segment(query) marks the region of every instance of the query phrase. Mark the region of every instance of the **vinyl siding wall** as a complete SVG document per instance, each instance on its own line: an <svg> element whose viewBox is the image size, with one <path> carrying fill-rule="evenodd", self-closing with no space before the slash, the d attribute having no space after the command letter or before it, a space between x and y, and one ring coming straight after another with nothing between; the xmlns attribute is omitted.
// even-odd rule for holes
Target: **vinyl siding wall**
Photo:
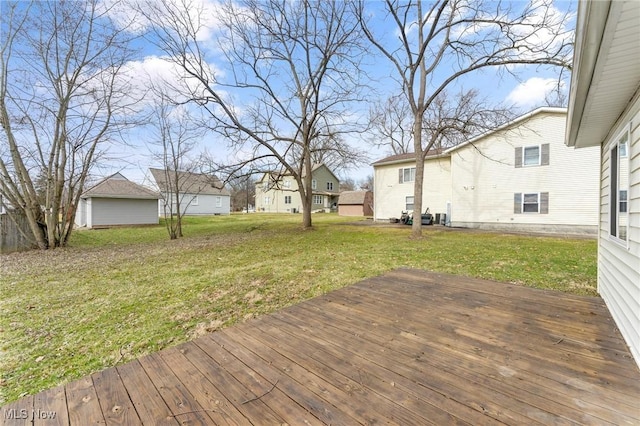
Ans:
<svg viewBox="0 0 640 426"><path fill-rule="evenodd" d="M230 196L226 195L204 194L192 194L186 193L181 195L182 200L181 205L181 209L184 215L226 215L230 214ZM160 199L158 203L159 215L163 217L166 213L164 207L164 200ZM197 196L197 204L193 203L192 200ZM218 198L220 200L220 204L218 207ZM176 211L175 205L172 211Z"/></svg>
<svg viewBox="0 0 640 426"><path fill-rule="evenodd" d="M600 207L600 221L598 271L598 290L608 307L618 327L630 348L636 361L640 366L640 98L636 98L616 126L612 130L602 147L602 162ZM617 240L610 235L609 209L611 181L610 150L623 130L630 127L631 131L628 155L629 161L629 201L628 206L629 218L628 239L626 243Z"/></svg>
<svg viewBox="0 0 640 426"><path fill-rule="evenodd" d="M415 160L406 162L386 165L379 165L374 168L374 220L387 220L391 218L400 218L402 211L406 209L406 196L414 196L414 182L399 182L399 169L404 168L415 167ZM451 201L451 163L449 157L426 159L423 189L423 213L428 207L431 213L446 213L447 203Z"/></svg>
<svg viewBox="0 0 640 426"><path fill-rule="evenodd" d="M597 233L599 180L597 171L599 167L599 147L576 150L564 144L566 113L541 113L515 127L488 136L451 152L452 172L452 226L487 228L504 228L545 232L592 233ZM526 193L541 194L548 193L548 213L515 213L514 206L517 195ZM546 143L549 151L548 165L541 165L516 167L517 159L522 157L522 148L530 146L540 146L541 154Z"/></svg>
<svg viewBox="0 0 640 426"><path fill-rule="evenodd" d="M87 199L86 206L86 223L87 227L92 228L104 226L123 225L137 225L158 224L159 220L157 212L157 205L158 201L155 199L136 199L114 198L92 198Z"/></svg>

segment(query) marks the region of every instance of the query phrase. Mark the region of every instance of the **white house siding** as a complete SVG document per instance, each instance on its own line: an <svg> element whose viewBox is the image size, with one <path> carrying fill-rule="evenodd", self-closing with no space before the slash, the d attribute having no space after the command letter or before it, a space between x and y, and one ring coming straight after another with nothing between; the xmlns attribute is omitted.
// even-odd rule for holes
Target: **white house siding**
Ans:
<svg viewBox="0 0 640 426"><path fill-rule="evenodd" d="M87 200L87 228L95 227L117 225L131 225L154 224L158 224L157 205L157 199L94 198L94 197Z"/></svg>
<svg viewBox="0 0 640 426"><path fill-rule="evenodd" d="M599 167L599 147L576 150L564 144L566 113L560 109L558 113L545 112L537 114L514 127L494 133L451 151L452 193L451 221L452 226L544 232L585 233L596 234L598 221L598 205L599 180L596 172ZM515 167L516 148L549 144L549 165ZM514 194L548 193L548 213L515 213L514 208Z"/></svg>
<svg viewBox="0 0 640 426"><path fill-rule="evenodd" d="M612 130L602 148L602 156L601 205L598 268L598 290L604 300L630 348L635 359L640 365L640 97L637 98ZM619 241L609 235L610 162L610 148L624 129L631 125L631 133L629 155L629 226L627 243Z"/></svg>
<svg viewBox="0 0 640 426"><path fill-rule="evenodd" d="M230 215L230 196L226 195L204 194L185 194L184 200L190 204L183 204L183 207L186 207L184 215ZM190 202L195 195L197 198L197 204Z"/></svg>
<svg viewBox="0 0 640 426"><path fill-rule="evenodd" d="M390 164L376 165L374 169L374 220L387 220L391 218L399 218L403 210L406 210L406 197L414 195L414 182L399 183L399 168L415 167L415 161L409 161ZM425 169L423 189L423 211L429 208L431 213L445 213L447 209L447 203L451 201L451 165L449 157L436 157L425 160Z"/></svg>

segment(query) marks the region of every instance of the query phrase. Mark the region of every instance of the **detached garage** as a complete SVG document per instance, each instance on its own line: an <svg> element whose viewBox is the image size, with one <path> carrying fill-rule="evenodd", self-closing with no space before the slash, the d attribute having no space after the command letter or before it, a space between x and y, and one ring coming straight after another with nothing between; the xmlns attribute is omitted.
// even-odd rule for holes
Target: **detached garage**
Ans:
<svg viewBox="0 0 640 426"><path fill-rule="evenodd" d="M338 211L340 216L373 216L373 193L370 191L344 191L340 193L338 204Z"/></svg>
<svg viewBox="0 0 640 426"><path fill-rule="evenodd" d="M76 216L76 225L92 228L126 225L147 225L159 223L158 210L158 204L159 194L127 179L120 172L108 177L89 189L82 195Z"/></svg>

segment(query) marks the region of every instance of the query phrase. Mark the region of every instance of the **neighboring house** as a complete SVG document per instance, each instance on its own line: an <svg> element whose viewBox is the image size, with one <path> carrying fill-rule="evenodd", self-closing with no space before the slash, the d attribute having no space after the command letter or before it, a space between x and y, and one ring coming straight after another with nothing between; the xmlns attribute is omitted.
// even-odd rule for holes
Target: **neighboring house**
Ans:
<svg viewBox="0 0 640 426"><path fill-rule="evenodd" d="M374 171L374 220L387 220L391 218L400 218L402 211L412 211L414 204L415 163L415 157L413 153L390 156L373 163ZM445 213L451 200L451 163L450 156L435 150L428 153L424 166L423 205L424 212L428 208L431 213Z"/></svg>
<svg viewBox="0 0 640 426"><path fill-rule="evenodd" d="M581 233L596 234L598 215L597 204L599 179L590 172L599 166L599 151L595 149L577 151L564 145L566 110L562 108L539 108L498 128L445 151L428 156L425 165L423 206L435 214L445 214L447 224L457 227L512 230L530 232ZM408 186L405 182L408 171L415 169L415 160L408 155L403 163L396 162L390 167L388 158L374 164L376 180L375 193L376 220L399 216L401 210L411 210L409 202L403 203L397 198L401 194L413 201L413 178ZM383 196L394 193L392 204Z"/></svg>
<svg viewBox="0 0 640 426"><path fill-rule="evenodd" d="M585 1L578 4L577 23L566 142L568 146L580 148L576 152L592 147L601 150L601 163L593 173L599 177L598 291L606 303L636 362L640 365L640 1Z"/></svg>
<svg viewBox="0 0 640 426"><path fill-rule="evenodd" d="M159 223L157 205L160 197L158 193L126 179L122 174L116 173L101 181L84 192L81 196L79 205L76 212L75 222L76 226L85 226L89 228L106 227L120 225L147 225Z"/></svg>
<svg viewBox="0 0 640 426"><path fill-rule="evenodd" d="M162 195L159 205L159 212L161 216L176 213L176 194L174 181L177 180L180 201L181 215L230 215L230 192L225 189L223 184L216 176L212 175L180 171L176 172L169 170L150 168L151 173ZM169 206L169 202L174 203Z"/></svg>
<svg viewBox="0 0 640 426"><path fill-rule="evenodd" d="M373 193L370 191L344 191L340 193L338 204L338 212L340 216L373 216Z"/></svg>
<svg viewBox="0 0 640 426"><path fill-rule="evenodd" d="M298 213L302 211L302 200L296 180L289 174L272 173L264 173L262 178L257 182L255 196L256 211L278 213ZM339 194L339 180L325 164L317 164L312 167L312 212L323 211L330 211L337 208L337 202Z"/></svg>

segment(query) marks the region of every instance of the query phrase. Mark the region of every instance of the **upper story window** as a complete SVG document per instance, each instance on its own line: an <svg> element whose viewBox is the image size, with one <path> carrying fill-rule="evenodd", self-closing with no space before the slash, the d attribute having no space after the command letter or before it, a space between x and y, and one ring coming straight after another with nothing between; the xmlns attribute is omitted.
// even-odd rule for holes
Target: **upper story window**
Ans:
<svg viewBox="0 0 640 426"><path fill-rule="evenodd" d="M326 187L327 190L329 191L333 191L333 182L327 182Z"/></svg>
<svg viewBox="0 0 640 426"><path fill-rule="evenodd" d="M286 189L290 189L291 187L291 181L289 180L284 180L283 183L283 188Z"/></svg>
<svg viewBox="0 0 640 426"><path fill-rule="evenodd" d="M628 200L629 178L629 166L628 151L629 131L628 127L618 138L615 144L613 144L610 150L610 172L609 217L609 231L611 236L622 241L627 241L628 227Z"/></svg>
<svg viewBox="0 0 640 426"><path fill-rule="evenodd" d="M549 164L549 153L550 151L549 144L544 144L540 145L535 145L515 148L515 168L523 167L540 166Z"/></svg>
<svg viewBox="0 0 640 426"><path fill-rule="evenodd" d="M412 168L400 168L399 171L399 183L410 182L414 182L415 180L415 167L410 167Z"/></svg>
<svg viewBox="0 0 640 426"><path fill-rule="evenodd" d="M315 189L313 190L317 189L317 182L314 178L312 181L312 189Z"/></svg>
<svg viewBox="0 0 640 426"><path fill-rule="evenodd" d="M529 147L523 147L523 165L526 166L540 165L540 146L533 146Z"/></svg>

